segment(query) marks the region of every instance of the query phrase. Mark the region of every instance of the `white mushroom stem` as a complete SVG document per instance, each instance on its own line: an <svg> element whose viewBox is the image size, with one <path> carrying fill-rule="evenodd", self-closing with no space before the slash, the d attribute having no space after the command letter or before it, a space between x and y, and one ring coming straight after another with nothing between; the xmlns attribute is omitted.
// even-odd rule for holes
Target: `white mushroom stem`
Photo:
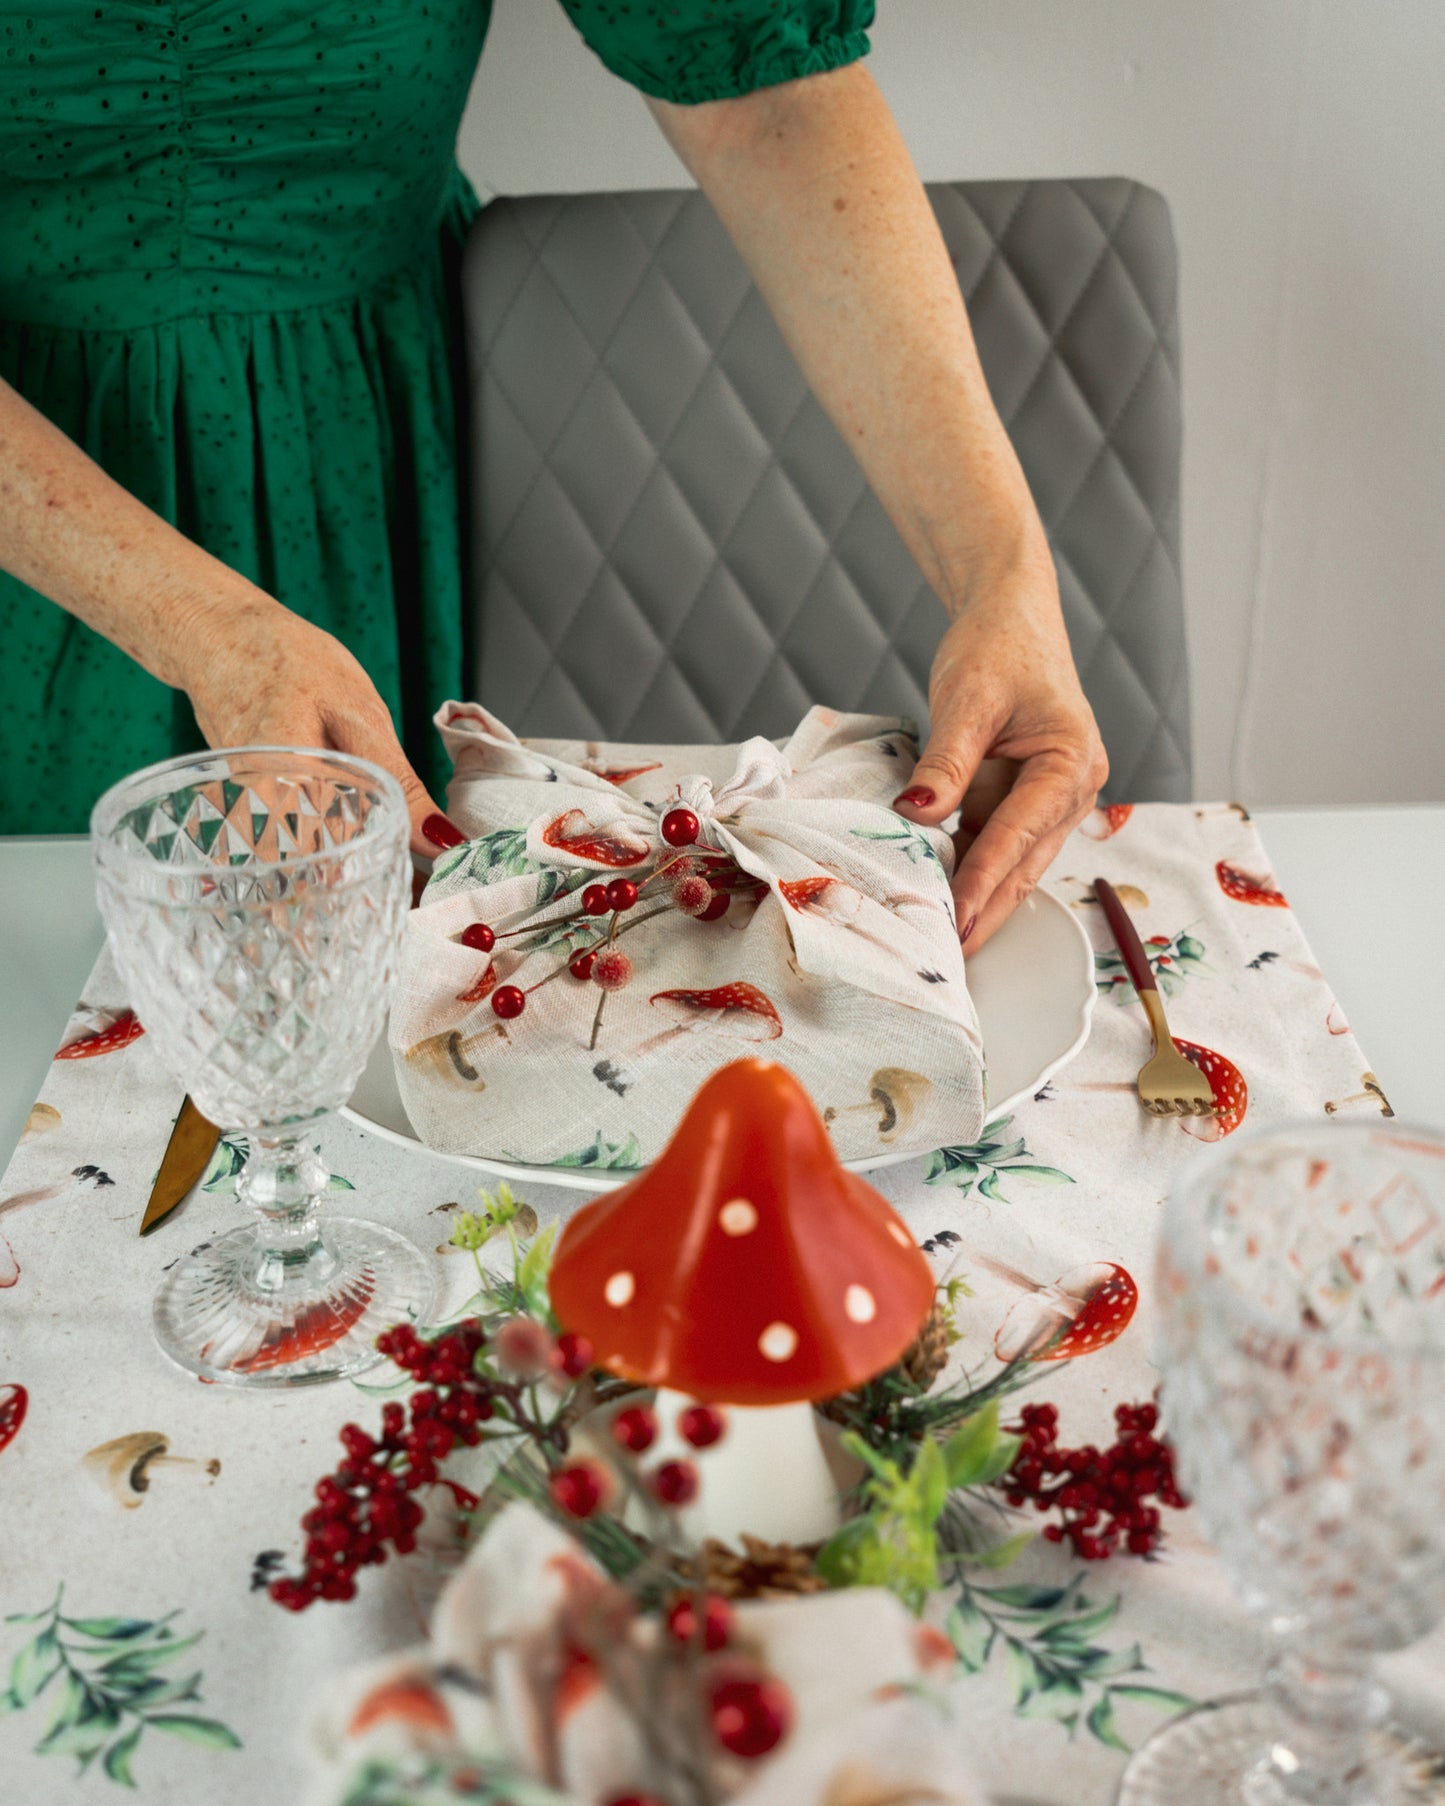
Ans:
<svg viewBox="0 0 1445 1806"><path fill-rule="evenodd" d="M702 1451L689 1448L675 1430L677 1417L694 1401L664 1389L655 1398L661 1429L658 1447L664 1456L682 1456L697 1463L701 1484L698 1500L679 1514L679 1528L689 1540L716 1539L740 1548L743 1533L771 1542L810 1543L829 1537L842 1522L841 1494L852 1481L843 1466L836 1472L823 1438L827 1428L807 1402L764 1407L725 1406L727 1429L721 1441Z"/></svg>

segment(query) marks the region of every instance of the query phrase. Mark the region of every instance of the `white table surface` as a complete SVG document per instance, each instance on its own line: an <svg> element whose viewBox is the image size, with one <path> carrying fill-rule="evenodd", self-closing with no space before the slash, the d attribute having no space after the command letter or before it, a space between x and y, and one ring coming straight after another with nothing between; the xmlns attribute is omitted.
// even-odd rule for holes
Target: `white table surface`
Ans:
<svg viewBox="0 0 1445 1806"><path fill-rule="evenodd" d="M1255 811L1255 817L1275 864L1275 874L1398 1115L1445 1129L1445 1067L1435 1030L1445 1019L1445 960L1437 959L1435 941L1445 889L1445 806ZM0 1083L0 1170L8 1162L64 1026L102 942L85 839L80 837L0 837Z"/></svg>

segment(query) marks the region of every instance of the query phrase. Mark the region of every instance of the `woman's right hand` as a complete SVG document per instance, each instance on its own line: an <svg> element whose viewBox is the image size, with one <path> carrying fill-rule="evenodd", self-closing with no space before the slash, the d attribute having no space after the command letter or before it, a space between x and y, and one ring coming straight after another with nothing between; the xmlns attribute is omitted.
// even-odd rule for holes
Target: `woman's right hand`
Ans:
<svg viewBox="0 0 1445 1806"><path fill-rule="evenodd" d="M402 786L411 819L411 852L429 860L465 838L444 816L407 761L386 706L361 664L335 637L258 593L253 601L204 614L195 623L194 637L186 652L184 683L202 732L211 747L274 744L322 747L368 759L390 772Z"/></svg>

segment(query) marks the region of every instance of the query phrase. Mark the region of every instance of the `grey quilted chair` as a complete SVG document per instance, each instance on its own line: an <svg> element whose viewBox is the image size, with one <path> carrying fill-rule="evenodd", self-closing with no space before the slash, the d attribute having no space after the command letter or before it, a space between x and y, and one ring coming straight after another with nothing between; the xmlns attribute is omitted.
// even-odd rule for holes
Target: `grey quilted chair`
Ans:
<svg viewBox="0 0 1445 1806"><path fill-rule="evenodd" d="M473 436L471 690L521 733L688 743L787 733L810 703L927 718L927 671L946 617L803 378L709 204L694 190L495 200L477 220L464 260ZM1107 744L1114 798L1181 800L1190 796L1187 670L1179 570L1179 362L1176 259L1167 205L1157 193L1125 179L939 184L928 189L963 291L992 394L1017 449L1051 540L1075 658Z"/></svg>

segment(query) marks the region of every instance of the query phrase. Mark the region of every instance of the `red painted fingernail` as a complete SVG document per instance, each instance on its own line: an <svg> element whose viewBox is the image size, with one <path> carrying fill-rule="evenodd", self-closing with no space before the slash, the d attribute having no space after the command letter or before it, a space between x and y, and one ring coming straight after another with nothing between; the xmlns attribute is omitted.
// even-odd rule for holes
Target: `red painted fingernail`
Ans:
<svg viewBox="0 0 1445 1806"><path fill-rule="evenodd" d="M978 915L974 914L967 919L960 936L961 943L967 941L975 929Z"/></svg>
<svg viewBox="0 0 1445 1806"><path fill-rule="evenodd" d="M433 844L444 850L449 850L463 844L467 837L445 817L439 813L433 813L422 822L422 833Z"/></svg>
<svg viewBox="0 0 1445 1806"><path fill-rule="evenodd" d="M921 809L931 808L936 800L935 791L929 786L916 786L906 789L894 799L893 807L897 808L900 804Z"/></svg>

